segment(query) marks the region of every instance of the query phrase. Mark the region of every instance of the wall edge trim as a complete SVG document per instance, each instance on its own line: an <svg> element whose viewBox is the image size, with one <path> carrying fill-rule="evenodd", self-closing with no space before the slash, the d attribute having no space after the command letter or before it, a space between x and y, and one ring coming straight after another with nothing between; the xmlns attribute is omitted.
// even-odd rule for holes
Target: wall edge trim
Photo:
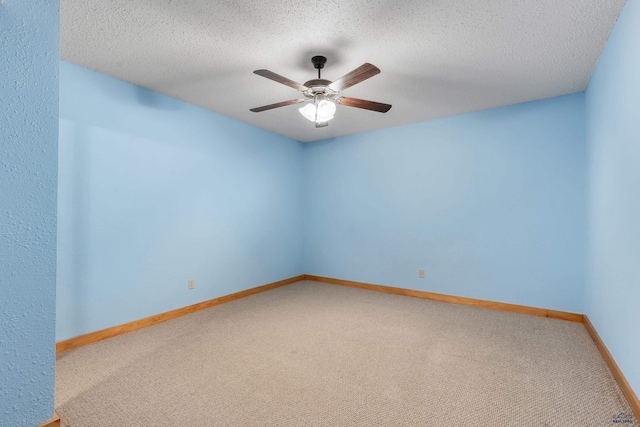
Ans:
<svg viewBox="0 0 640 427"><path fill-rule="evenodd" d="M323 283L338 285L399 295L408 296L431 300L498 310L551 318L575 322L583 323L608 367L635 415L636 419L640 419L640 401L636 395L602 340L586 315L554 310L469 298L448 295L368 283L310 275L305 275L305 279Z"/></svg>
<svg viewBox="0 0 640 427"><path fill-rule="evenodd" d="M567 312L520 305L469 298L409 289L361 282L310 275L305 275L305 279L319 282L370 290L431 300L498 310L551 318L581 323L583 322L583 315L581 314Z"/></svg>
<svg viewBox="0 0 640 427"><path fill-rule="evenodd" d="M54 412L54 414L53 418L37 426L38 427L60 427L61 423L60 417Z"/></svg>
<svg viewBox="0 0 640 427"><path fill-rule="evenodd" d="M226 295L191 305L147 317L123 324L92 332L61 341L56 343L56 353L60 353L75 348L89 344L160 323L235 300L266 291L290 284L305 279L305 274L296 276L238 292Z"/></svg>
<svg viewBox="0 0 640 427"><path fill-rule="evenodd" d="M123 334L239 299L304 280L308 280L322 283L331 284L437 301L537 316L582 323L591 337L629 404L637 419L640 419L640 401L636 395L596 330L586 315L574 313L506 303L456 296L367 283L305 274L297 276L241 291L155 315L112 327L71 338L56 343L56 353L62 352ZM60 423L60 419L55 413L53 418L37 427L57 427Z"/></svg>
<svg viewBox="0 0 640 427"><path fill-rule="evenodd" d="M597 332L597 331L586 315L584 315L584 325L599 351L601 355L613 376L621 390L628 403L635 415L636 419L640 420L640 401L636 395L609 351Z"/></svg>

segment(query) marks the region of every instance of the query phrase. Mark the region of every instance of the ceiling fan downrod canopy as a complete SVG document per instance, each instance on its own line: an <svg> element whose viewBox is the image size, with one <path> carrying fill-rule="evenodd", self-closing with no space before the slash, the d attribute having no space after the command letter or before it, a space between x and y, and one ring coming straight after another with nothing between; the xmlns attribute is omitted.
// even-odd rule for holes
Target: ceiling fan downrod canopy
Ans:
<svg viewBox="0 0 640 427"><path fill-rule="evenodd" d="M318 79L321 79L321 69L323 69L325 64L327 61L326 57L322 56L315 56L311 58L312 65L313 63L314 68L318 70Z"/></svg>
<svg viewBox="0 0 640 427"><path fill-rule="evenodd" d="M307 81L303 85L280 75L264 69L253 71L256 74L293 88L301 92L305 98L294 99L250 109L253 112L260 112L289 105L305 102L310 102L299 110L302 115L309 120L314 122L317 128L328 126L328 121L332 119L336 110L336 103L342 105L385 113L391 108L391 104L386 104L354 98L338 96L338 93L379 73L380 69L367 62L334 82L321 78L321 71L328 60L323 56L314 56L311 60L314 68L318 70L318 78Z"/></svg>

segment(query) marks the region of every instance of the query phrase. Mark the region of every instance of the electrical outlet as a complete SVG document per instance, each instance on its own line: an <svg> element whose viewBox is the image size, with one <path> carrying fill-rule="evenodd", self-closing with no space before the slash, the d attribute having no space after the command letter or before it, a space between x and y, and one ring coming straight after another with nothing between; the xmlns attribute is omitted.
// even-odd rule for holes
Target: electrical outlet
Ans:
<svg viewBox="0 0 640 427"><path fill-rule="evenodd" d="M188 282L188 289L190 289L190 290L195 288L195 279L189 279Z"/></svg>
<svg viewBox="0 0 640 427"><path fill-rule="evenodd" d="M424 278L424 269L419 269L418 272L418 277L420 278Z"/></svg>

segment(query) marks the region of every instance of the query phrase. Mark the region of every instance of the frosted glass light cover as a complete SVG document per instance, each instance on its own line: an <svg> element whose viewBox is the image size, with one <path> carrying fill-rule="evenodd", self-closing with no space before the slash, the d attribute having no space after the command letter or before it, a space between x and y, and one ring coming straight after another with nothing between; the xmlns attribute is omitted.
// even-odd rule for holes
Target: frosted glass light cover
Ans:
<svg viewBox="0 0 640 427"><path fill-rule="evenodd" d="M299 110L302 115L309 120L315 122L316 116L316 108L314 104L310 103L309 103L299 109Z"/></svg>
<svg viewBox="0 0 640 427"><path fill-rule="evenodd" d="M336 110L336 106L333 102L325 100L321 100L318 105L317 110L316 122L320 123L328 121L332 119Z"/></svg>

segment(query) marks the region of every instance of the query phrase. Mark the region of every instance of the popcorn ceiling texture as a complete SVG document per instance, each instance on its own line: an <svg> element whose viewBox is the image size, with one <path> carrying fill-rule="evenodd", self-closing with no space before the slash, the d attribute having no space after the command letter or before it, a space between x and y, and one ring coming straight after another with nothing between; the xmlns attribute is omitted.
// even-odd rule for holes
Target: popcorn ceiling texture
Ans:
<svg viewBox="0 0 640 427"><path fill-rule="evenodd" d="M9 427L34 426L52 418L53 412L55 359L54 351L55 301L57 160L58 114L59 4L57 0L4 0L0 6L0 96L2 104L0 119L0 425Z"/></svg>
<svg viewBox="0 0 640 427"><path fill-rule="evenodd" d="M80 0L62 0L61 51L64 59L293 138L306 142L584 91L624 0L449 1L445 0L340 0L264 1L154 0L91 2ZM366 61L378 66L383 73L347 90L345 95L394 104L386 115L338 105L336 117L327 128L316 129L292 106L255 114L249 108L299 97L297 91L251 73L263 67L302 83L316 77L309 58L320 53L329 59L322 76L333 81Z"/></svg>

